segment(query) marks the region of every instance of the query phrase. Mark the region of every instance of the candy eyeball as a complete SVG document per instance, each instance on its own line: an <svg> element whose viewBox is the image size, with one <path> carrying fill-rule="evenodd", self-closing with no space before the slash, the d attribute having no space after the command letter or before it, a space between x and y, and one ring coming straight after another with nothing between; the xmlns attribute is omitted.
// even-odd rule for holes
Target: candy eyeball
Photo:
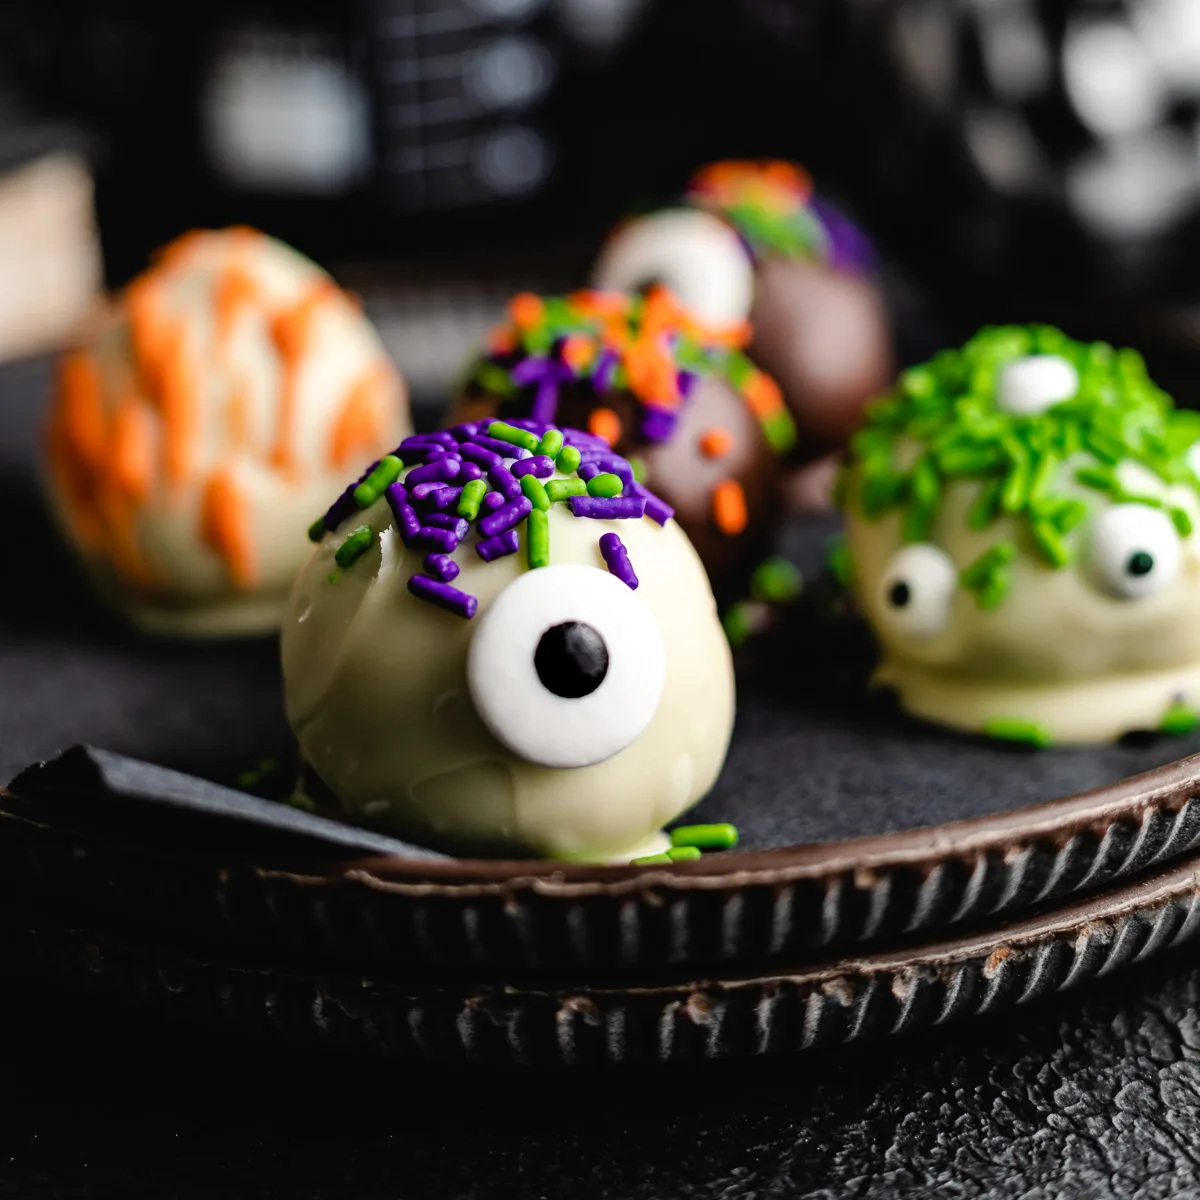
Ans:
<svg viewBox="0 0 1200 1200"><path fill-rule="evenodd" d="M912 638L923 639L934 637L945 628L949 620L951 605L958 582L958 573L949 557L937 547L927 542L907 546L894 555L881 580L879 589L880 607L884 620L897 632Z"/></svg>
<svg viewBox="0 0 1200 1200"><path fill-rule="evenodd" d="M665 286L702 319L718 326L744 322L750 313L754 295L754 268L736 231L720 218L701 210L669 209L632 220L617 229L607 243L592 275L596 287L634 293L657 283Z"/></svg>
<svg viewBox="0 0 1200 1200"><path fill-rule="evenodd" d="M1034 415L1074 397L1079 387L1079 376L1075 367L1062 356L1045 354L1028 356L1009 363L1000 372L997 384L996 404L1004 411L1014 415Z"/></svg>
<svg viewBox="0 0 1200 1200"><path fill-rule="evenodd" d="M577 565L548 567L522 576L504 590L481 619L468 655L467 683L478 714L498 741L524 760L550 767L577 768L604 761L632 743L650 723L660 701L665 673L663 642L654 620L635 592L605 570Z"/></svg>
<svg viewBox="0 0 1200 1200"><path fill-rule="evenodd" d="M1177 575L1181 560L1180 538L1170 518L1161 510L1137 503L1114 505L1098 517L1092 528L1090 542L1090 565L1093 578L1101 590L1118 599L1135 600L1150 596L1168 585Z"/></svg>

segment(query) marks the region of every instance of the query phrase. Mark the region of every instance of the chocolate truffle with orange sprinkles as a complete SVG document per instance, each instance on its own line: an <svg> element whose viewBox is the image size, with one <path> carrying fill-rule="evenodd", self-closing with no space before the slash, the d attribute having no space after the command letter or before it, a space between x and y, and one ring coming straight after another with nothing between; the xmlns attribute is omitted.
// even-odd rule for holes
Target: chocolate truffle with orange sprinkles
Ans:
<svg viewBox="0 0 1200 1200"><path fill-rule="evenodd" d="M132 281L85 343L63 357L46 433L46 481L51 510L101 588L136 624L153 633L194 636L265 633L277 629L292 581L310 552L304 531L323 497L350 472L358 473L410 431L406 388L358 303L315 264L283 244L250 228L188 232L160 251L150 268Z"/></svg>
<svg viewBox="0 0 1200 1200"><path fill-rule="evenodd" d="M867 402L889 384L893 373L893 354L887 317L869 243L855 226L814 191L812 178L799 164L778 160L730 160L709 164L695 173L676 204L633 217L618 225L603 246L591 279L598 286L633 292L655 283L669 287L698 317L719 327L737 329L748 321L754 334L746 350L751 359L776 380L803 433L795 458L808 460L840 445L857 427Z"/></svg>
<svg viewBox="0 0 1200 1200"><path fill-rule="evenodd" d="M683 308L667 289L654 288L639 296L590 289L555 298L521 293L509 303L506 321L492 333L484 353L469 365L452 420L519 417L577 427L630 464L634 478L623 481L635 490L642 484L668 504L701 556L719 601L726 604L740 596L752 571L770 549L783 512L781 459L795 443L795 427L775 384L743 353L749 327L714 329ZM581 477L590 488L602 476L618 470L598 458L581 468Z"/></svg>

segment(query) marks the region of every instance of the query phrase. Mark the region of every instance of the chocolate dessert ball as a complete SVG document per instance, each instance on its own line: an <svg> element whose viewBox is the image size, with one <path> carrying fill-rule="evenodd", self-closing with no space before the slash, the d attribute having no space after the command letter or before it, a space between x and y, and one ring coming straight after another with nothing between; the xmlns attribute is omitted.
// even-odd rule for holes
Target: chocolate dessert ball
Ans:
<svg viewBox="0 0 1200 1200"><path fill-rule="evenodd" d="M660 287L641 296L586 290L561 298L520 295L509 304L508 321L493 333L487 351L469 366L454 414L457 421L493 416L524 417L576 426L634 463L635 487L644 482L669 504L700 554L720 602L738 599L752 570L770 550L783 511L781 457L794 444L794 426L773 382L740 351L738 335L713 332Z"/></svg>
<svg viewBox="0 0 1200 1200"><path fill-rule="evenodd" d="M873 274L871 250L863 235L830 205L814 196L809 175L792 163L728 161L709 165L693 176L679 205L634 218L620 225L605 243L593 273L594 284L632 292L661 282L704 321L735 330L748 321L753 333L746 354L775 380L805 436L796 447L797 458L814 458L843 442L856 427L867 401L888 383L893 371L892 341L882 297Z"/></svg>

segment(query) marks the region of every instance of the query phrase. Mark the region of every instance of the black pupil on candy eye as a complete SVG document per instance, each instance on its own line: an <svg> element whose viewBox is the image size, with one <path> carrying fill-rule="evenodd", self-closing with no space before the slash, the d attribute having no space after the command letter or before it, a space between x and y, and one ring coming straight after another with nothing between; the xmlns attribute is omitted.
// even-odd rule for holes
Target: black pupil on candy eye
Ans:
<svg viewBox="0 0 1200 1200"><path fill-rule="evenodd" d="M594 692L603 681L608 671L609 657L605 641L596 629L582 622L566 622L551 627L541 637L534 656L534 664L541 683L551 692L563 698L581 698Z"/></svg>
<svg viewBox="0 0 1200 1200"><path fill-rule="evenodd" d="M1131 555L1127 563L1127 572L1133 576L1140 577L1149 574L1155 566L1153 556L1144 551L1138 551Z"/></svg>
<svg viewBox="0 0 1200 1200"><path fill-rule="evenodd" d="M902 608L908 605L911 598L911 589L907 582L901 580L892 584L888 594L889 601L895 608Z"/></svg>

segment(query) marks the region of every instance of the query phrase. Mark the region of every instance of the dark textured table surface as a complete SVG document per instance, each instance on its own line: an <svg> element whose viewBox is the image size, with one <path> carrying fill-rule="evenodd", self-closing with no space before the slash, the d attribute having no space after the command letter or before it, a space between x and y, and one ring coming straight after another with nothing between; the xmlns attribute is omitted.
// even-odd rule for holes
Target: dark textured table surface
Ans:
<svg viewBox="0 0 1200 1200"><path fill-rule="evenodd" d="M50 997L5 996L4 1120L0 1127L0 1197L141 1200L279 1198L314 1200L764 1200L768 1197L880 1200L885 1197L1172 1198L1200 1195L1200 967L1193 952L1003 1018L829 1054L745 1066L635 1074L462 1075L352 1062L279 1058L241 1046L140 1029Z"/></svg>
<svg viewBox="0 0 1200 1200"><path fill-rule="evenodd" d="M0 982L5 1039L0 1130L0 1198L301 1197L316 1200L544 1198L548 1200L809 1197L1174 1197L1200 1194L1200 952L1192 948L1154 967L1022 1011L909 1039L779 1062L637 1075L459 1075L378 1064L277 1057L257 1047L154 1028L10 981ZM276 709L248 721L222 695L222 681L248 672L270 684L276 670L270 648L132 648L85 601L67 574L49 594L21 582L38 567L37 545L26 541L10 567L1 607L7 704L0 704L0 760L6 773L78 736L195 769L197 716L207 724L206 742L227 747L229 769L259 753L264 730L283 733ZM973 793L981 812L1108 778L1194 748L1167 746L1110 752L1075 769L1068 759L1012 760L1006 778L1021 781L1018 796ZM28 457L30 398L44 383L41 367L4 371L0 399L22 396L0 410L7 461ZM840 776L825 787L824 836L860 832L862 821L901 827L915 820L904 789L870 817L840 801L853 782ZM10 469L0 480L0 496L12 523L41 521L28 481ZM750 709L740 737L750 765L780 717L773 705ZM901 779L914 763L910 732L876 746ZM962 791L921 792L925 818L967 813L936 809ZM969 748L947 742L942 755L973 770ZM192 683L187 695L171 690L181 666ZM44 716L70 710L70 732Z"/></svg>

